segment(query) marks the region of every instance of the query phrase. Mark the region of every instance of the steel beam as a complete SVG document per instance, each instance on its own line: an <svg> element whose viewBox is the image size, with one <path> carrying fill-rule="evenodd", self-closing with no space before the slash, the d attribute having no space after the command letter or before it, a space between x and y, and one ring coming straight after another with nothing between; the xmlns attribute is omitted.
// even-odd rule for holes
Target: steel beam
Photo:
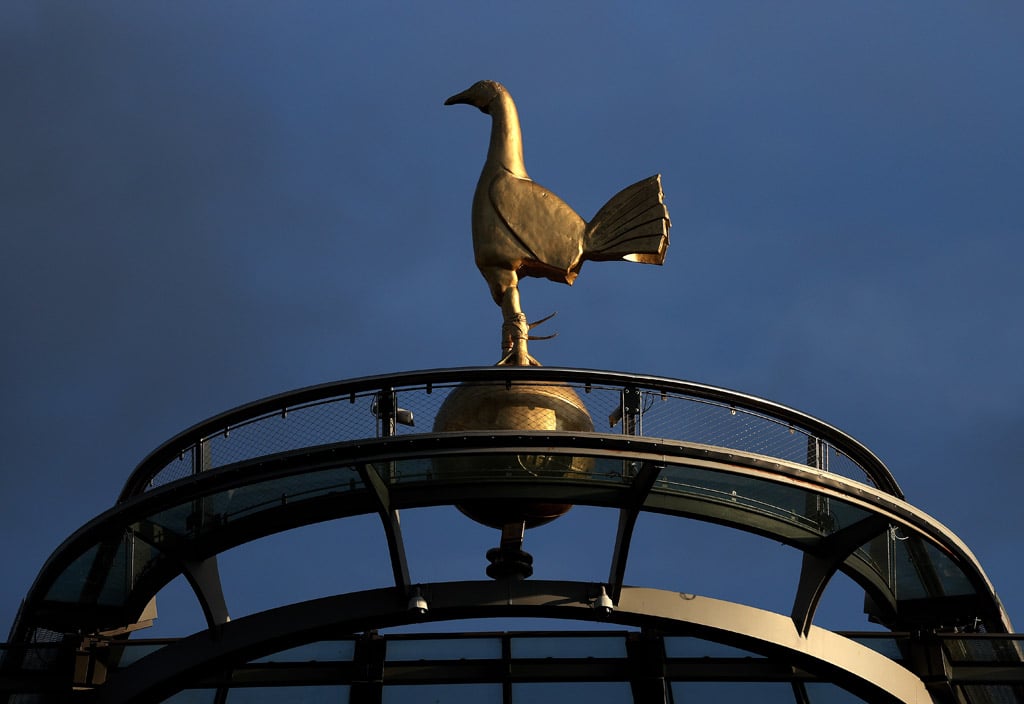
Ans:
<svg viewBox="0 0 1024 704"><path fill-rule="evenodd" d="M369 487L376 500L377 512L381 519L389 551L390 560L396 586L405 593L409 591L411 583L407 559L401 529L399 512L392 505L388 483L384 480L371 464L360 464L359 473L367 487Z"/></svg>
<svg viewBox="0 0 1024 704"><path fill-rule="evenodd" d="M746 606L698 596L651 589L624 587L615 610L604 614L592 607L600 585L575 582L518 581L514 582L458 582L421 585L422 594L431 607L425 614L409 610L404 594L393 588L326 597L248 616L171 644L112 676L96 694L95 704L114 704L144 700L160 700L219 670L284 648L338 634L419 622L475 618L544 617L607 622L695 636L739 647L772 658L781 658L806 671L836 684L871 702L914 704L931 701L922 681L908 670L884 656L849 639L812 626L804 636L798 633L789 617Z"/></svg>
<svg viewBox="0 0 1024 704"><path fill-rule="evenodd" d="M641 463L639 472L634 476L620 511L608 579L608 596L616 603L623 584L629 549L637 518L657 478L664 466L663 464L648 461Z"/></svg>

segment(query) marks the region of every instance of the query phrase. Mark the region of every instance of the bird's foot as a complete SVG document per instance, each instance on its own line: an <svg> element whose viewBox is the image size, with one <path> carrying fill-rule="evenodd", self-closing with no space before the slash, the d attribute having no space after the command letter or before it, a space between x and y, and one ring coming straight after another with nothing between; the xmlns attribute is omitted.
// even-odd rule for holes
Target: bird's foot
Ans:
<svg viewBox="0 0 1024 704"><path fill-rule="evenodd" d="M497 364L501 366L541 366L539 362L528 353L527 343L530 338L529 333L530 325L527 321L526 316L520 312L506 317L502 327L502 349L505 355Z"/></svg>
<svg viewBox="0 0 1024 704"><path fill-rule="evenodd" d="M508 352L497 364L497 366L542 366L539 362L527 352L523 352L517 348Z"/></svg>

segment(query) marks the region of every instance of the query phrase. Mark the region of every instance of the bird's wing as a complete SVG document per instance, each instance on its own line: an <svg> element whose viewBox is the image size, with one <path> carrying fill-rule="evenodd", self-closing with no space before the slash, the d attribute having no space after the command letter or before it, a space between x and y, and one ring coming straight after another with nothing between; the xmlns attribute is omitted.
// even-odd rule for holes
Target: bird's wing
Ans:
<svg viewBox="0 0 1024 704"><path fill-rule="evenodd" d="M523 274L551 278L557 271L566 276L579 266L586 223L572 208L554 194L531 180L517 177L503 170L491 182L489 192L490 198L495 210L510 231L530 254L534 261L524 264Z"/></svg>

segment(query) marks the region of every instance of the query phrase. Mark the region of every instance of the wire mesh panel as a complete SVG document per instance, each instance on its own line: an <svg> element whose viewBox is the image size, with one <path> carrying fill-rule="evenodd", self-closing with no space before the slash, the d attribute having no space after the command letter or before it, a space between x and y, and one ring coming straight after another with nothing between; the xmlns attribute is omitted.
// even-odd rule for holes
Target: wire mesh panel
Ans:
<svg viewBox="0 0 1024 704"><path fill-rule="evenodd" d="M327 385L284 394L213 418L167 444L137 468L129 485L143 481L144 491L214 468L299 449L392 436L407 436L477 429L592 432L613 435L637 435L750 453L835 473L895 493L899 492L883 464L853 439L815 419L782 406L734 392L682 382L608 372L493 367L401 374ZM514 396L519 400L502 409L500 419L471 418L477 427L442 422L455 396L463 396L471 388L476 396L492 395L498 404ZM568 393L590 422L564 425L555 412L526 399Z"/></svg>

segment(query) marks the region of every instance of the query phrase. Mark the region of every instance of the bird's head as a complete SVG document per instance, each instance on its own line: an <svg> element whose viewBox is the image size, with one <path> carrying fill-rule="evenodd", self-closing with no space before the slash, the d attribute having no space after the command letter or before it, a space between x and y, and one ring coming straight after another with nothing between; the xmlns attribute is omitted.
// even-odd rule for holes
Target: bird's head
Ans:
<svg viewBox="0 0 1024 704"><path fill-rule="evenodd" d="M476 107L486 114L490 113L490 104L501 94L505 92L505 88L497 81L484 80L473 84L470 88L450 97L445 101L444 105L463 104L468 104Z"/></svg>

